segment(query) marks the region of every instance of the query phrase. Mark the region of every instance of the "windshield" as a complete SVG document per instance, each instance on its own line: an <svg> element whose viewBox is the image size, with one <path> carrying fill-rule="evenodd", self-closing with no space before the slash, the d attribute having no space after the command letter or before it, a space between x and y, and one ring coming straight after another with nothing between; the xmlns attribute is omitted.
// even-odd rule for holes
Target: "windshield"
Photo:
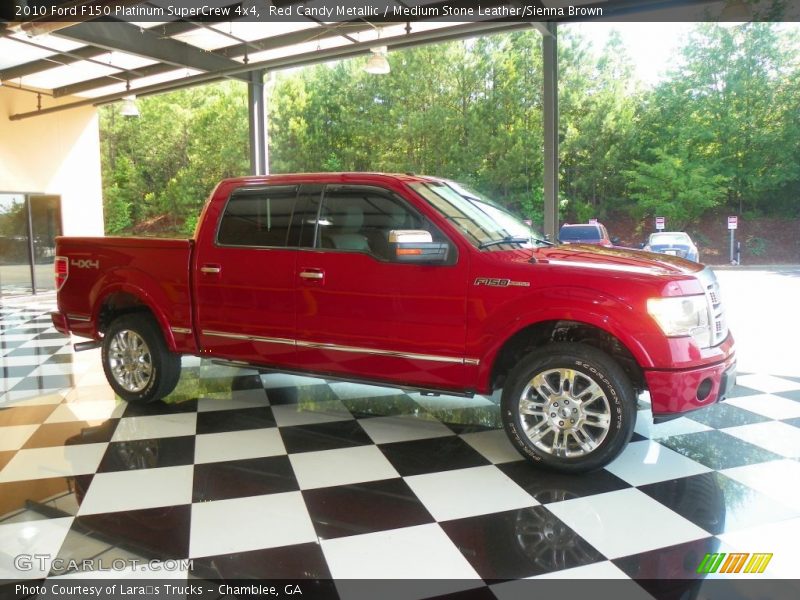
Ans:
<svg viewBox="0 0 800 600"><path fill-rule="evenodd" d="M601 238L599 227L592 225L583 225L579 226L566 226L561 228L559 235L559 239L563 242L568 241L591 240L600 240Z"/></svg>
<svg viewBox="0 0 800 600"><path fill-rule="evenodd" d="M475 247L490 250L502 250L520 246L529 248L547 244L541 235L508 210L497 203L455 182L420 182L409 184L412 188L430 203L433 207L454 224Z"/></svg>
<svg viewBox="0 0 800 600"><path fill-rule="evenodd" d="M659 233L657 234L651 234L649 244L654 245L681 244L690 244L690 240L687 234L683 233Z"/></svg>

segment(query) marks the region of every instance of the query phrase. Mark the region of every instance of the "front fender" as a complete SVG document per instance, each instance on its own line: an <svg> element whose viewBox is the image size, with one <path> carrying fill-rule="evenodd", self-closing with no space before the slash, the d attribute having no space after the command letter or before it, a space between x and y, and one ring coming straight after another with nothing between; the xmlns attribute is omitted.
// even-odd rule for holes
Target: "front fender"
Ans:
<svg viewBox="0 0 800 600"><path fill-rule="evenodd" d="M655 366L650 341L660 339L666 344L666 340L649 316L616 298L593 289L572 287L556 287L535 290L502 303L489 309L481 305L485 299L474 299L470 313L470 328L475 335L469 335L468 355L483 355L478 374L478 389L488 391L493 367L499 353L508 340L527 327L545 322L566 320L583 323L600 329L617 338L642 368ZM480 315L491 315L483 320Z"/></svg>

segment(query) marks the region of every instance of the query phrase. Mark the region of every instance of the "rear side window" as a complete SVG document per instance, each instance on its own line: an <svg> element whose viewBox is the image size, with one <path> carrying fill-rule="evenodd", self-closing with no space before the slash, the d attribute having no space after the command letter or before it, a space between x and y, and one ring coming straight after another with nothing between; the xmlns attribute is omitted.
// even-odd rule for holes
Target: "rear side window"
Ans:
<svg viewBox="0 0 800 600"><path fill-rule="evenodd" d="M278 187L238 190L230 197L221 220L217 238L219 244L231 246L282 247L296 245L296 240L290 239L290 234L296 204L297 192L296 186L280 186Z"/></svg>

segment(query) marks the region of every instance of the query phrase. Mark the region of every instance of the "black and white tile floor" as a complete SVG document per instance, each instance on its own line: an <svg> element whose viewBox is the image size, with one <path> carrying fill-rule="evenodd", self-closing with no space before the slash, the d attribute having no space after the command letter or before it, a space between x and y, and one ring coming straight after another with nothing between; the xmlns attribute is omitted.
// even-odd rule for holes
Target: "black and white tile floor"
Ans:
<svg viewBox="0 0 800 600"><path fill-rule="evenodd" d="M420 396L396 390L222 367L184 358L184 373L170 404L129 406L116 399L104 379L97 350L74 354L69 340L51 329L47 302L0 305L0 580L64 576L80 559L107 566L116 558L144 560L144 567L131 567L126 575L211 578L426 579L491 582L494 595L503 598L504 581L530 577L668 579L689 578L706 552L771 552L775 555L763 577L794 578L800 520L800 378L743 373L729 402L659 426L651 425L648 404L642 399L634 439L623 455L603 471L571 478L538 471L518 457L499 428L498 408L491 400ZM185 568L166 573L152 559L194 559ZM13 560L20 554L50 557L23 571Z"/></svg>

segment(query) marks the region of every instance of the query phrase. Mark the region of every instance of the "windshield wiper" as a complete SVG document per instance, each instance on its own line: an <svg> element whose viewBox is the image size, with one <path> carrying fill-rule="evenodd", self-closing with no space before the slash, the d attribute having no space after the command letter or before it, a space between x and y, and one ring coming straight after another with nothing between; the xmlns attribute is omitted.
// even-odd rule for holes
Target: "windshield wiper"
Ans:
<svg viewBox="0 0 800 600"><path fill-rule="evenodd" d="M534 237L532 238L536 243L543 244L549 246L554 246L555 244L554 242L544 239Z"/></svg>
<svg viewBox="0 0 800 600"><path fill-rule="evenodd" d="M496 245L510 243L525 244L531 242L531 238L527 237L515 236L507 236L503 238L495 240L491 240L481 243L477 248L482 249L492 246Z"/></svg>

